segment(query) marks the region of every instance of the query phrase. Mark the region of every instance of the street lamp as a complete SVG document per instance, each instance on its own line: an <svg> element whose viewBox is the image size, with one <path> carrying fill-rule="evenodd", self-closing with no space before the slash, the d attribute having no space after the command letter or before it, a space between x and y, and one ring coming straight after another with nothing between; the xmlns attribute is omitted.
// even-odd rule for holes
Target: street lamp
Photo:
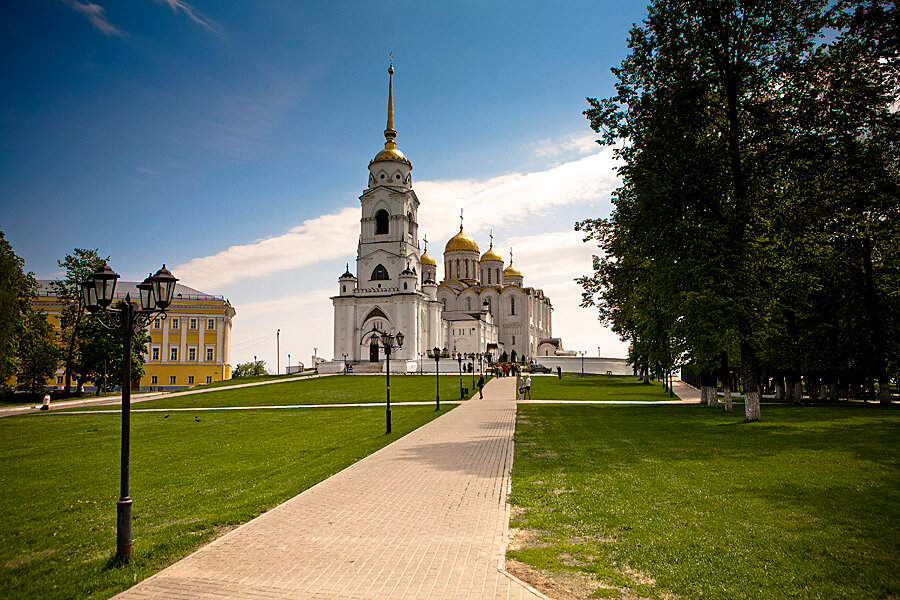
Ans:
<svg viewBox="0 0 900 600"><path fill-rule="evenodd" d="M585 351L580 351L581 357L581 376L583 379L584 375L584 359Z"/></svg>
<svg viewBox="0 0 900 600"><path fill-rule="evenodd" d="M439 391L440 387L439 372L439 363L441 351L440 347L434 347L432 350L436 365L436 407L436 411L440 411L440 396Z"/></svg>
<svg viewBox="0 0 900 600"><path fill-rule="evenodd" d="M276 375L280 375L280 329L278 329L276 333Z"/></svg>
<svg viewBox="0 0 900 600"><path fill-rule="evenodd" d="M463 400L464 398L462 379L462 354L457 351L457 357L459 368L460 393L460 399Z"/></svg>
<svg viewBox="0 0 900 600"><path fill-rule="evenodd" d="M140 307L133 303L129 294L113 308L109 307L114 297L116 281L120 276L105 264L81 283L82 300L86 310L106 328L117 332L123 340L122 395L122 433L120 463L120 497L117 503L117 541L116 560L124 565L131 561L132 553L132 501L129 490L131 360L133 335L155 318L165 318L165 311L171 303L177 279L163 266L155 275L151 275L137 286L140 303Z"/></svg>
<svg viewBox="0 0 900 600"><path fill-rule="evenodd" d="M348 355L347 353L343 353L342 355L344 363L344 372L347 373L347 359Z"/></svg>
<svg viewBox="0 0 900 600"><path fill-rule="evenodd" d="M469 359L472 361L472 371L471 369L472 377L472 388L470 389L474 390L475 386L475 369L474 365L475 361L475 353L469 353L467 357Z"/></svg>
<svg viewBox="0 0 900 600"><path fill-rule="evenodd" d="M381 348L384 350L386 358L386 433L390 435L391 431L390 387L390 357L396 341L396 349L402 348L404 340L404 334L398 332L395 336L386 332L382 332L373 326L372 330L366 333L360 341L360 346L366 335L372 334L373 339L379 339L381 343Z"/></svg>

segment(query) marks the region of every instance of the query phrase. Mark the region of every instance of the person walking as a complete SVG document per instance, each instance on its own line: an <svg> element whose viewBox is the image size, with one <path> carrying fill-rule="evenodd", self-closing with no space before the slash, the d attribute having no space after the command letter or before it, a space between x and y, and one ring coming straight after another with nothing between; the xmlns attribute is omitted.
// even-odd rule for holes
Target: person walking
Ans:
<svg viewBox="0 0 900 600"><path fill-rule="evenodd" d="M524 386L526 396L527 394L527 399L531 400L531 375L527 374L525 378L525 384Z"/></svg>
<svg viewBox="0 0 900 600"><path fill-rule="evenodd" d="M479 391L479 398L483 400L483 388L485 384L484 375L482 374L479 379L477 384Z"/></svg>

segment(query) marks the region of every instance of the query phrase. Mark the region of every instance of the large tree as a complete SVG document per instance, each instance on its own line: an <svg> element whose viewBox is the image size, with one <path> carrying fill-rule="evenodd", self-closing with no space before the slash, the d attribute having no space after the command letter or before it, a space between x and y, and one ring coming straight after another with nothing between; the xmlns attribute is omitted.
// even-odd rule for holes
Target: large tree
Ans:
<svg viewBox="0 0 900 600"><path fill-rule="evenodd" d="M18 372L18 348L25 321L25 316L31 306L37 287L33 274L24 270L24 260L16 255L10 243L5 238L4 233L0 230L0 385L4 385L7 380Z"/></svg>
<svg viewBox="0 0 900 600"><path fill-rule="evenodd" d="M121 382L123 350L123 339L118 332L107 328L95 318L86 320L82 328L78 355L72 370L78 374L80 382L94 381L99 394L101 385L112 383L117 384ZM145 326L132 336L131 361L131 374L132 382L140 381L144 374L144 353L150 340Z"/></svg>
<svg viewBox="0 0 900 600"><path fill-rule="evenodd" d="M56 343L54 331L45 314L37 309L33 305L29 305L24 313L18 341L18 364L20 387L33 393L41 392L46 385L47 379L53 375L57 368L59 353L59 349Z"/></svg>
<svg viewBox="0 0 900 600"><path fill-rule="evenodd" d="M55 281L51 284L59 300L64 304L60 320L61 340L65 373L65 393L69 394L71 387L71 379L78 356L79 345L82 340L85 308L82 301L80 283L105 263L97 250L76 248L72 254L67 254L63 260L58 261L59 266L65 268L65 275L63 279Z"/></svg>

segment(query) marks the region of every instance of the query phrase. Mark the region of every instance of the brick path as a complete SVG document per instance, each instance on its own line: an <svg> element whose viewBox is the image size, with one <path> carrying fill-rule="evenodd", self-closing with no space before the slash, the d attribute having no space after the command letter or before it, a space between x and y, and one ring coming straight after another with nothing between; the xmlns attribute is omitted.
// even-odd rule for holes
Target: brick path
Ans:
<svg viewBox="0 0 900 600"><path fill-rule="evenodd" d="M492 379L485 388L485 400L471 400L210 544L116 597L120 600L225 598L244 599L532 599L545 598L501 570L505 553L508 518L507 498L515 422L514 378Z"/></svg>

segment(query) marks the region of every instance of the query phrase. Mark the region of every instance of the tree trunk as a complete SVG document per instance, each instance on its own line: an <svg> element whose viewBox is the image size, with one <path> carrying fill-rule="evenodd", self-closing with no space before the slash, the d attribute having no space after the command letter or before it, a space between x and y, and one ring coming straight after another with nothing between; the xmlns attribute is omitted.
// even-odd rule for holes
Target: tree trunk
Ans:
<svg viewBox="0 0 900 600"><path fill-rule="evenodd" d="M746 341L742 341L740 345L742 373L745 403L745 414L747 422L761 422L760 399L760 395L758 377L758 368L757 359L753 348L750 343Z"/></svg>
<svg viewBox="0 0 900 600"><path fill-rule="evenodd" d="M724 401L724 409L727 414L733 412L731 385L731 375L728 363L728 357L726 353L723 353L721 359L721 372Z"/></svg>
<svg viewBox="0 0 900 600"><path fill-rule="evenodd" d="M884 345L883 333L881 325L877 294L874 283L872 260L872 246L870 237L866 234L863 238L863 255L865 282L864 291L865 302L872 332L872 343L874 354L874 366L878 381L878 399L883 404L890 404L890 393L889 378L887 374Z"/></svg>
<svg viewBox="0 0 900 600"><path fill-rule="evenodd" d="M779 370L776 374L774 381L775 383L775 400L782 401L786 398L785 379L783 373Z"/></svg>
<svg viewBox="0 0 900 600"><path fill-rule="evenodd" d="M715 375L709 372L703 372L701 375L701 403L706 406L712 408L718 408L718 399L716 387L716 379Z"/></svg>

